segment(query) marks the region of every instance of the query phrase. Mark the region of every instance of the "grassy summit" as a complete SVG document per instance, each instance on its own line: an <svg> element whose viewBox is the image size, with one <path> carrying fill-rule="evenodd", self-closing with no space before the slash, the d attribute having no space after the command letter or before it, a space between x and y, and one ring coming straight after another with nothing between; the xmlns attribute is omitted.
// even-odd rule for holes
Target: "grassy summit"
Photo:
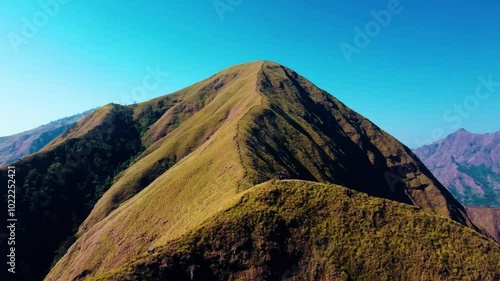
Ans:
<svg viewBox="0 0 500 281"><path fill-rule="evenodd" d="M210 175L223 172L227 163L221 163L221 168L209 164L213 161L238 161L237 144L233 141L236 136L237 122L252 106L258 104L261 98L255 90L256 80L255 74L260 68L260 63L231 68L195 85L174 94L177 104L169 109L147 132L145 136L156 135L160 124L172 119L171 115L175 116L176 122L166 123L161 129L167 136L158 140L145 151L134 165L127 169L96 206L80 229L84 231L106 216L121 203L130 198L157 179L187 155L193 161L193 165L183 164L188 167L179 175L180 182L176 183L179 187L185 185L180 176L193 169L194 165L200 166L200 171L191 171L192 176L203 178L195 186L201 188L204 183L212 179L204 173L210 171ZM204 158L196 159L193 153L206 155L199 149L210 146L209 156L210 160ZM228 187L235 184L232 180L220 183ZM224 176L230 178L232 174L228 171ZM242 174L232 168L231 172Z"/></svg>
<svg viewBox="0 0 500 281"><path fill-rule="evenodd" d="M92 209L95 204L113 181L113 177L121 171L129 160L141 151L140 135L133 123L131 110L119 105L110 105L96 111L82 120L74 127L52 142L41 151L19 160L12 164L16 169L16 214L19 222L16 234L17 266L16 280L41 280L48 272L53 261L62 256L74 241L75 231ZM5 167L0 169L0 181L7 183ZM2 189L2 197L6 198L7 188Z"/></svg>

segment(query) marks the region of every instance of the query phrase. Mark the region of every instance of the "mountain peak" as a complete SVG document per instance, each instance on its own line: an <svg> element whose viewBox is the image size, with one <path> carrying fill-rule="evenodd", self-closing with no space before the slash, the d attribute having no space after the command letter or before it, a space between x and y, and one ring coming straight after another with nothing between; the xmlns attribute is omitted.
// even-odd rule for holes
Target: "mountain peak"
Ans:
<svg viewBox="0 0 500 281"><path fill-rule="evenodd" d="M443 142L449 139L460 139L467 138L477 135L475 134L470 132L464 128L462 128L437 141L438 142ZM432 145L431 143L430 145Z"/></svg>
<svg viewBox="0 0 500 281"><path fill-rule="evenodd" d="M498 177L500 170L500 132L489 134L475 134L462 129L430 145L424 146L415 150L415 152L418 156L434 173L441 183L448 187L455 197L459 199L463 204L478 206L500 206L500 181Z"/></svg>
<svg viewBox="0 0 500 281"><path fill-rule="evenodd" d="M255 60L257 61L253 61L237 64L227 67L218 73L247 70L249 69L256 70L260 70L264 65L281 66L283 66L280 64L272 61L264 60Z"/></svg>
<svg viewBox="0 0 500 281"><path fill-rule="evenodd" d="M278 179L293 183L314 182L321 184L334 184L375 197L390 199L398 206L402 203L416 206L428 216L435 214L449 218L475 230L464 209L404 145L359 114L291 69L273 62L258 61L233 66L180 91L139 104L98 110L83 120L66 136L57 140L43 159L35 157L38 173L27 177L28 169L19 164L19 178L27 181L18 185L38 190L50 189L47 194L74 195L75 186L96 196L105 192L96 204L91 206L69 205L64 198L55 197L56 202L48 202L41 206L63 204L71 223L57 224L55 220L35 222L28 233L37 233L39 225L49 229L70 225L63 233L71 232L76 222L81 223L77 240L60 261L53 267L46 280L78 280L108 272L123 266L152 247L160 247L192 233L223 210L241 202L243 195L255 192L263 184ZM113 176L111 167L106 173L92 173L92 178L84 181L72 174L65 177L56 167L68 166L57 161L68 161L67 153L87 152L85 141L101 149L99 159L95 159L95 147L90 157L87 153L76 166L91 170L112 160L113 167L120 167ZM315 206L328 206L332 203L324 199L319 192L321 185L299 184L293 193ZM127 160L116 164L117 157L104 152L115 147L117 142ZM254 200L276 204L282 202L279 195L274 192ZM382 206L379 213L373 213L369 223L373 223L378 216L390 216ZM56 249L42 253L32 253L33 257L49 257ZM318 196L301 196L306 188ZM360 218L369 214L352 209ZM46 176L44 182L36 178L38 174ZM284 228L302 223L299 219ZM305 202L295 201L292 206L300 206ZM65 241L51 241L53 245L60 245ZM102 183L97 191L94 182ZM36 212L44 215L44 208ZM32 163L22 163L28 168ZM77 175L88 175L89 171ZM145 150L137 151L142 145Z"/></svg>

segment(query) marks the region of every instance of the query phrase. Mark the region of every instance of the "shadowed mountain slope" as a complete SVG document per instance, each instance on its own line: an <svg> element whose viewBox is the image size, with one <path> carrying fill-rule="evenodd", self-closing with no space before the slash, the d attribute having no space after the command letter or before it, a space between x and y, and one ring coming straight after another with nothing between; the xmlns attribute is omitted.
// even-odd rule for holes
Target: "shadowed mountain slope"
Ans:
<svg viewBox="0 0 500 281"><path fill-rule="evenodd" d="M365 118L348 108L342 103L290 69L276 64L266 63L259 74L258 83L259 91L266 99L260 110L255 109L252 113L252 121L248 127L244 138L248 149L245 167L253 167L249 172L249 179L255 184L274 178L277 172L285 173L289 178L331 182L376 196L416 205L442 215L450 217L465 224L470 224L465 215L462 207L405 146Z"/></svg>
<svg viewBox="0 0 500 281"><path fill-rule="evenodd" d="M109 105L97 110L84 119L75 127L41 151L17 161L12 164L16 169L16 217L19 221L16 232L16 246L17 280L40 280L47 274L52 262L63 255L74 240L75 231L88 215L96 202L109 186L115 176L131 158L141 150L140 136L133 123L131 110L119 105ZM7 182L7 175L5 167L0 169L0 181ZM2 198L7 193L6 189L2 189ZM80 128L87 128L83 134Z"/></svg>
<svg viewBox="0 0 500 281"><path fill-rule="evenodd" d="M472 228L460 228L471 233L474 243L489 243L486 238L474 232L475 227L465 213L464 209L405 146L381 130L375 125L291 70L277 64L266 62L257 62L229 68L201 82L173 94L131 107L143 144L148 147L123 171L115 177L114 182L94 208L79 230L79 238L51 271L45 280L82 280L121 268L151 247L162 247L194 231L221 211L235 205L245 192L252 192L255 185L277 178L285 178L334 183L372 195L418 206L428 212L428 217L442 216ZM432 231L434 222L429 220L421 231L425 233ZM474 274L483 274L485 268L477 268ZM416 231L417 227L411 223L408 232ZM474 251L464 245L464 252ZM495 254L483 257L490 261ZM418 245L424 246L427 241L421 240ZM453 269L442 269L445 275ZM354 263L359 262L358 257L353 255Z"/></svg>

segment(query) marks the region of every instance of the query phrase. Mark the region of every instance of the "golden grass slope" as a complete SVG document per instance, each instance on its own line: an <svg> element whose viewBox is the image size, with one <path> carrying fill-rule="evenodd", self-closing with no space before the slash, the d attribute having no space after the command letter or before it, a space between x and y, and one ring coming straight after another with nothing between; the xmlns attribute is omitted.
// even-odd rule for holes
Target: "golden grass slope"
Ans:
<svg viewBox="0 0 500 281"><path fill-rule="evenodd" d="M255 104L255 100L258 96L255 91L256 84L254 74L258 71L259 63L248 66L236 66L220 73L211 79L200 83L181 91L177 97L178 103L163 115L170 116L172 111L179 107L185 108L192 104L199 103L199 95L204 95L211 90L211 100L195 111L189 111L191 118L184 116L179 117L182 121L173 128L166 126L162 130L169 131L166 137L162 138L149 147L139 158L137 162L122 173L120 177L116 182L96 205L93 211L80 228L80 234L89 229L97 222L105 217L122 203L133 196L182 159L208 141L222 126L226 126L225 134L233 135L236 131L235 127L227 127L242 117L241 112L245 112ZM158 124L163 124L163 117L154 124L145 136L154 135L160 131ZM214 86L212 81L218 81L218 84ZM226 152L223 147L217 151Z"/></svg>
<svg viewBox="0 0 500 281"><path fill-rule="evenodd" d="M150 246L159 246L184 234L212 216L222 207L232 201L238 190L238 181L244 177L244 171L239 157L237 138L237 124L247 113L249 109L261 102L261 97L256 91L256 74L263 63L232 67L226 72L235 72L237 78L220 91L210 104L194 115L195 120L189 119L168 135L154 154L150 154L132 166L138 168L155 163L155 154L161 154L162 145L175 147L175 142L182 142L192 138L203 141L202 145L195 149L146 188L86 231L52 270L45 280L71 280L75 277L88 271L92 274L102 273L125 264L131 257L141 254ZM117 188L113 186L102 199L105 203L108 197L112 197ZM219 127L218 131L208 133L208 129ZM94 210L99 210L103 204L98 204Z"/></svg>
<svg viewBox="0 0 500 281"><path fill-rule="evenodd" d="M49 150L57 146L70 139L82 137L93 129L102 124L106 118L112 111L112 109L118 105L109 104L98 109L84 118L78 122L76 126L70 129L65 133L52 141L39 151L43 152Z"/></svg>
<svg viewBox="0 0 500 281"><path fill-rule="evenodd" d="M229 68L206 80L180 91L172 97L163 97L134 107L136 121L147 127L142 140L148 147L119 177L98 203L80 229L78 239L50 272L45 280L81 280L122 268L133 259L143 254L150 247L160 247L182 237L213 218L218 212L234 205L246 191L283 173L285 177L335 183L373 195L414 204L427 210L451 218L466 225L473 226L461 206L432 176L426 169L406 170L416 160L408 154L408 149L374 125L351 110L292 71L273 63L257 62ZM385 171L396 172L401 168L405 171L393 192L384 176ZM144 117L151 107L165 110L164 114L151 125ZM328 268L343 275L344 268L336 269L336 261L329 261ZM356 263L364 260L356 252L352 262L347 260L342 263ZM348 216L340 222L350 225ZM427 226L421 233L431 231L433 227ZM322 206L326 203L317 198L315 202ZM349 243L348 237L343 237L342 242ZM351 268L348 274L359 274ZM297 201L297 208L306 203ZM419 233L416 228L407 231ZM491 255L483 258L490 261Z"/></svg>
<svg viewBox="0 0 500 281"><path fill-rule="evenodd" d="M144 253L121 268L89 279L94 281L169 280L231 280L235 281L288 280L498 280L500 276L500 246L474 231L447 218L434 215L412 206L370 196L335 185L292 180L267 182L252 188L238 196L238 200L233 205L222 210L213 218L182 237L155 249L153 253Z"/></svg>

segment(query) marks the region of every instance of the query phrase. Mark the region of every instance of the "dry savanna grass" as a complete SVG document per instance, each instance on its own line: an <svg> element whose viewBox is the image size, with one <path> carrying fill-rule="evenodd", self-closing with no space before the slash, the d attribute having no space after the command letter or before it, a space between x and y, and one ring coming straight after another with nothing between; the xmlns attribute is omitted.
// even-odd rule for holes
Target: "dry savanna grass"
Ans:
<svg viewBox="0 0 500 281"><path fill-rule="evenodd" d="M436 216L415 207L391 201L368 196L339 186L292 180L266 182L240 194L234 204L224 209L197 229L154 250L154 253L144 253L121 268L89 279L97 281L126 280L358 280L497 280L500 276L500 246L474 231L447 218Z"/></svg>
<svg viewBox="0 0 500 281"><path fill-rule="evenodd" d="M479 233L459 204L406 147L372 123L288 68L269 62L255 62L229 68L201 82L173 94L128 107L145 149L120 172L79 229L78 239L49 273L45 280L81 280L92 278L111 280L190 280L186 273L190 266L208 276L206 280L274 280L284 275L291 280L371 280L392 280L414 275L428 280L461 277L472 280L498 278L498 245ZM102 113L98 111L81 122L75 129L74 134L87 132ZM144 254L152 247L159 250L154 255ZM394 175L395 181L387 181L387 173ZM284 182L269 181L278 178L290 179Z"/></svg>

